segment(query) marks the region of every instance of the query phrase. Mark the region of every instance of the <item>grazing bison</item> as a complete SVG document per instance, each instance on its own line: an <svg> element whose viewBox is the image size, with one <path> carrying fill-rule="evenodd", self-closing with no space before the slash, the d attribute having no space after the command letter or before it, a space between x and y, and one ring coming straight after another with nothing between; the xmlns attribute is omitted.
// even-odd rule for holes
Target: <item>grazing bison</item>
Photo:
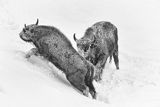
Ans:
<svg viewBox="0 0 160 107"><path fill-rule="evenodd" d="M98 22L96 23L92 26L87 29L84 35L80 40L76 39L75 35L75 33L73 37L77 44L78 50L79 53L88 60L99 69L100 72L97 72L95 75L95 79L98 80L96 81L101 80L102 72L104 68L106 62L109 56L110 58L110 63L113 55L115 64L117 69L119 69L119 65L118 50L118 34L117 29L114 25L109 22L101 21L103 22Z"/></svg>
<svg viewBox="0 0 160 107"><path fill-rule="evenodd" d="M49 26L38 25L38 18L36 24L32 24L24 27L20 34L19 34L21 39L27 42L33 43L34 44L36 48L34 48L32 49L30 54L38 54L42 56L48 60L65 73L67 79L70 83L72 85L86 96L90 93L93 98L95 99L96 97L96 92L94 87L92 83L93 80L94 66L86 60L73 48L71 43L70 42L61 31L60 32L57 28ZM29 57L29 55L26 56Z"/></svg>

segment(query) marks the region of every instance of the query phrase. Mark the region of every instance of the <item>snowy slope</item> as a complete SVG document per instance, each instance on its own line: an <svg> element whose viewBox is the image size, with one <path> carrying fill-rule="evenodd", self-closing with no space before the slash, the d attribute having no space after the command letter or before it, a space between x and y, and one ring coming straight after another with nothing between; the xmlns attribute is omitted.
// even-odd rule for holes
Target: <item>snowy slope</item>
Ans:
<svg viewBox="0 0 160 107"><path fill-rule="evenodd" d="M121 106L128 107L160 107L160 56L159 58L160 50L160 42L159 32L160 15L158 11L160 8L160 2L157 0L123 0L119 1L113 0L103 0L99 1L83 0L70 0L66 1L60 0L47 0L43 1L35 0L1 0L0 3L0 57L0 107L45 107L43 106L51 107L55 106L62 107L66 106L71 107L75 106L82 107L88 106L97 107L97 106L101 107L105 106L112 107L117 107ZM103 76L103 80L99 83L94 82L94 84L98 93L98 97L97 101L83 96L70 85L66 80L64 74L44 59L34 56L28 60L23 57L33 46L21 40L18 35L23 27L24 23L28 24L35 23L37 17L40 19L40 24L51 25L55 26L61 30L71 41L75 48L75 43L72 37L73 33L77 33L77 37L81 38L86 28L90 26L97 21L104 20L110 21L117 26L119 30L120 64L120 70L116 70L113 61L110 65L107 62Z"/></svg>
<svg viewBox="0 0 160 107"><path fill-rule="evenodd" d="M11 31L12 32L7 32L9 30L3 30L1 34L2 36L2 34L6 36L4 39L6 43L2 42L1 47L2 51L0 53L1 64L0 69L0 106L3 107L28 107L37 106L41 107L48 106L46 107L57 106L62 107L68 105L66 106L74 107L75 105L79 105L80 107L85 106L105 106L104 104L96 101L92 101L92 100L83 96L74 89L71 86L66 80L64 75L61 71L57 70L54 66L50 66L46 60L34 56L28 60L24 58L26 46L28 46L24 43L11 37L12 36L16 36L16 33ZM7 38L9 37L10 39Z"/></svg>

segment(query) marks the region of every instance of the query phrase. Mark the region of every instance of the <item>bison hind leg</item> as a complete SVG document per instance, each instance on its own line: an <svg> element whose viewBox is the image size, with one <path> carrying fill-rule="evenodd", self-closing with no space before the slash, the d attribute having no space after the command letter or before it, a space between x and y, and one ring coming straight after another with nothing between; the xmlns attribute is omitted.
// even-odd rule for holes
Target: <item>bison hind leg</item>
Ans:
<svg viewBox="0 0 160 107"><path fill-rule="evenodd" d="M119 62L118 53L118 49L114 51L113 56L116 67L116 69L119 69Z"/></svg>
<svg viewBox="0 0 160 107"><path fill-rule="evenodd" d="M96 99L96 92L95 88L93 84L94 75L93 71L94 73L93 69L87 73L85 80L86 85L89 87L89 91L93 99Z"/></svg>
<svg viewBox="0 0 160 107"><path fill-rule="evenodd" d="M84 76L85 75L83 75L79 72L75 72L77 73L71 74L66 76L68 81L69 81L71 85L77 89L84 95L88 97L89 95L89 89L87 85L85 84L84 79L85 79Z"/></svg>
<svg viewBox="0 0 160 107"><path fill-rule="evenodd" d="M118 51L118 30L117 29L114 31L116 43L115 45L115 49L113 53L113 56L115 64L117 69L119 69L119 64Z"/></svg>

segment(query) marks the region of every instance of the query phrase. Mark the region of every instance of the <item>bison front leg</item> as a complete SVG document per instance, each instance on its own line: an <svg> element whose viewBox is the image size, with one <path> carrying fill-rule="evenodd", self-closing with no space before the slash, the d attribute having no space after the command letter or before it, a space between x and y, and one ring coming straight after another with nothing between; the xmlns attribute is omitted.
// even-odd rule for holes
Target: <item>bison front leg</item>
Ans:
<svg viewBox="0 0 160 107"><path fill-rule="evenodd" d="M26 56L24 57L29 58L33 55L34 55L38 56L39 54L38 49L36 48L32 48L26 55Z"/></svg>
<svg viewBox="0 0 160 107"><path fill-rule="evenodd" d="M95 80L98 81L102 80L103 69L104 69L106 61L107 61L108 55L107 57L104 53L104 55L100 55L100 57L97 64L96 65L97 70L98 68L98 72L96 74Z"/></svg>

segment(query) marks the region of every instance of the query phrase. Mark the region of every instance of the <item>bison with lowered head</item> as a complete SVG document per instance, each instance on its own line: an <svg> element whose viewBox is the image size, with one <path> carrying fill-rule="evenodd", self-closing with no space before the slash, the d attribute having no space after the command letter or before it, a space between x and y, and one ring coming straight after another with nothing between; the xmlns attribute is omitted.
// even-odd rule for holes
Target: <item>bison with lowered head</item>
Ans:
<svg viewBox="0 0 160 107"><path fill-rule="evenodd" d="M114 25L109 22L101 21L96 23L92 26L87 29L84 35L80 40L76 39L75 35L75 33L73 37L77 44L78 50L79 53L88 60L99 69L100 72L97 72L95 75L95 79L98 80L96 81L101 80L102 72L104 68L106 62L109 56L111 62L112 56L113 56L115 64L117 69L119 69L119 65L118 50L118 33L117 29Z"/></svg>
<svg viewBox="0 0 160 107"><path fill-rule="evenodd" d="M96 96L96 92L94 87L92 83L93 79L94 66L85 60L72 46L70 42L63 33L56 28L51 26L38 25L38 18L36 24L32 24L24 27L20 34L19 34L21 39L27 42L33 43L34 44L36 48L34 48L30 51L32 51L32 54L38 54L49 60L52 63L58 68L64 72L68 81L69 81L71 85L72 85L86 96L90 93L95 100ZM26 56L29 57L29 56L30 55Z"/></svg>

